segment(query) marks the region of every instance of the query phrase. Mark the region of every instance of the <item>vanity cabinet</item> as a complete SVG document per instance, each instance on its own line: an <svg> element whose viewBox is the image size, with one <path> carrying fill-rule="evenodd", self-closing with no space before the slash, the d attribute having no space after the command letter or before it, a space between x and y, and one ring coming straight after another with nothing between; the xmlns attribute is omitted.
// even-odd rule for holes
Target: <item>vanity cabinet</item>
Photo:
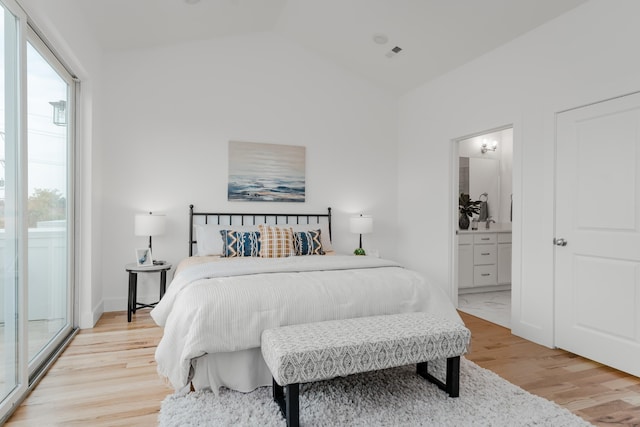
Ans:
<svg viewBox="0 0 640 427"><path fill-rule="evenodd" d="M499 285L506 284L511 284L512 262L512 233L498 233L498 275L497 277Z"/></svg>
<svg viewBox="0 0 640 427"><path fill-rule="evenodd" d="M511 232L491 232L476 231L469 233L459 233L458 238L458 288L488 287L500 285L509 285L511 281Z"/></svg>

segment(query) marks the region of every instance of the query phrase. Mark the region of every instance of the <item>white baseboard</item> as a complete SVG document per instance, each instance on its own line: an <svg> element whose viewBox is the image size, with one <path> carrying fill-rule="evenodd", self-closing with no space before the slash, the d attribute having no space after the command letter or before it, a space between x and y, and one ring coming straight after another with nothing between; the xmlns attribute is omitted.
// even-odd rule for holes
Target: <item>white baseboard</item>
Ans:
<svg viewBox="0 0 640 427"><path fill-rule="evenodd" d="M104 306L103 302L101 302L90 311L81 313L79 317L79 329L86 329L93 328L100 318L104 312Z"/></svg>

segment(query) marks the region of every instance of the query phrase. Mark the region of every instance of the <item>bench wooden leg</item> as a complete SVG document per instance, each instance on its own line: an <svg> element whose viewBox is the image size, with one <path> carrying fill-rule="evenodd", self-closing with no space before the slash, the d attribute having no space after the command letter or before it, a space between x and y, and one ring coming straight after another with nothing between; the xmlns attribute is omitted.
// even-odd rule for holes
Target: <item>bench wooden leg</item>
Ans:
<svg viewBox="0 0 640 427"><path fill-rule="evenodd" d="M458 356L456 357L448 358L447 361L446 384L446 391L450 397L459 397L459 381L460 373L459 375L460 365L460 357Z"/></svg>
<svg viewBox="0 0 640 427"><path fill-rule="evenodd" d="M286 419L288 427L299 427L299 385L298 383L286 385L285 387L280 386L273 378L272 382L273 386L272 394L273 392L273 398L278 404L284 418Z"/></svg>
<svg viewBox="0 0 640 427"><path fill-rule="evenodd" d="M273 400L277 403L278 403L282 411L282 407L281 402L283 405L284 401L284 390L282 386L280 386L272 377L272 390Z"/></svg>
<svg viewBox="0 0 640 427"><path fill-rule="evenodd" d="M446 376L446 383L444 383L430 374L428 372L428 362L422 362L417 364L417 373L424 378L435 384L441 389L448 393L450 397L459 397L460 357L456 356L457 357L451 357L447 359Z"/></svg>

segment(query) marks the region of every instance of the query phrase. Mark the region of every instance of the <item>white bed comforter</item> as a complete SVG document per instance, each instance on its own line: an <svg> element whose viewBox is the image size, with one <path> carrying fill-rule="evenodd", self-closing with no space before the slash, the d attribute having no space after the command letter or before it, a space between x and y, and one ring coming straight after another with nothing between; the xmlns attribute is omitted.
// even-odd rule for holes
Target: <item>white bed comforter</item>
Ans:
<svg viewBox="0 0 640 427"><path fill-rule="evenodd" d="M192 360L208 353L228 352L259 347L262 330L274 327L318 321L415 311L426 311L457 321L461 321L451 302L440 288L427 283L422 276L391 261L370 257L338 256L304 256L272 259L254 258L235 258L204 264L194 265L183 270L174 278L162 300L150 313L156 323L166 328L156 351L156 359L160 375L166 377L177 390L190 382Z"/></svg>

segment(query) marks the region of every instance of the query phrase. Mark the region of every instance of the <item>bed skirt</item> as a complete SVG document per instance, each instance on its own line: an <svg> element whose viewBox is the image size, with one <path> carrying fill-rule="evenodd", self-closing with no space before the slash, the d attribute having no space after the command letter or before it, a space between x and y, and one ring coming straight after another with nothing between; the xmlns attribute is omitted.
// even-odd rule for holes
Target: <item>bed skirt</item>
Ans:
<svg viewBox="0 0 640 427"><path fill-rule="evenodd" d="M192 378L192 385L195 390L202 390L209 389L217 395L220 387L224 387L241 392L250 392L261 386L271 386L272 376L258 347L234 352L206 354L193 361L194 374Z"/></svg>

